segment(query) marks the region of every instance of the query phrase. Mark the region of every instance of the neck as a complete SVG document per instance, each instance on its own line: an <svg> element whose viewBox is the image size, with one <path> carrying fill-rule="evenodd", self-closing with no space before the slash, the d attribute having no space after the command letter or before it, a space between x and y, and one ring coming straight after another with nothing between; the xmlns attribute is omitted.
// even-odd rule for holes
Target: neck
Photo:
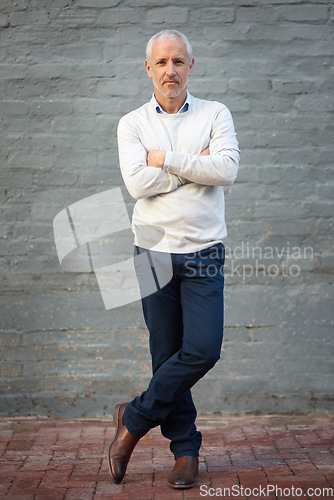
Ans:
<svg viewBox="0 0 334 500"><path fill-rule="evenodd" d="M186 89L178 96L169 98L160 93L156 88L155 91L155 96L159 105L166 113L171 114L176 114L181 109L185 102L187 94L187 90Z"/></svg>

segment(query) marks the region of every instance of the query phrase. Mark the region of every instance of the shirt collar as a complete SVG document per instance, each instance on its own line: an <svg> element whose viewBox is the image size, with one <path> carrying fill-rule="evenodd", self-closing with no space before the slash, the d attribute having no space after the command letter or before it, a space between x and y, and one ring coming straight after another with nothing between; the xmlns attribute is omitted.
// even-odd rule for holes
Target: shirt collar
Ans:
<svg viewBox="0 0 334 500"><path fill-rule="evenodd" d="M178 112L179 113L183 113L187 111L190 107L192 102L192 98L191 94L187 91L185 103L184 104ZM152 101L153 106L157 113L162 114L167 114L161 107L156 99L155 95L153 92Z"/></svg>

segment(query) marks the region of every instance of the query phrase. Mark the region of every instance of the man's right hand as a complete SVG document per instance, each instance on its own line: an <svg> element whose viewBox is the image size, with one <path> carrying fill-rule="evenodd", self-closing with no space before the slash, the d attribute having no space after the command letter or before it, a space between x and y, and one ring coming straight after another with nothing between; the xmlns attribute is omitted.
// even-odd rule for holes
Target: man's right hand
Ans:
<svg viewBox="0 0 334 500"><path fill-rule="evenodd" d="M210 151L209 146L203 150L200 154L199 156L205 156L210 155Z"/></svg>

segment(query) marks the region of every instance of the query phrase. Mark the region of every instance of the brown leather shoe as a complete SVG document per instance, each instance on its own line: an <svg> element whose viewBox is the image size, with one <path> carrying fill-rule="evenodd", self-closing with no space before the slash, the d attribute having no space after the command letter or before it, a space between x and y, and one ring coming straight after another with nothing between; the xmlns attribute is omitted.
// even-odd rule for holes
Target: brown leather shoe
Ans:
<svg viewBox="0 0 334 500"><path fill-rule="evenodd" d="M125 408L128 403L117 404L114 410L114 423L117 424L115 436L109 447L107 457L110 475L115 483L119 484L123 480L130 457L133 450L139 440L130 434L123 422L123 416Z"/></svg>
<svg viewBox="0 0 334 500"><path fill-rule="evenodd" d="M196 478L198 474L198 458L190 456L183 456L176 460L176 461L172 471L171 472L168 477L168 485L173 488L179 489L183 489L192 488L196 483Z"/></svg>

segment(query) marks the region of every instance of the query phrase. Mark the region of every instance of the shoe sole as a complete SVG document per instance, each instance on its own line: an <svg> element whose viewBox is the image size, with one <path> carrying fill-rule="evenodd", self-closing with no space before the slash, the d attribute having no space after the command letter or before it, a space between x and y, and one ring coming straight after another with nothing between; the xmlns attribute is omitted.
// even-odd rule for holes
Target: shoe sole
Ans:
<svg viewBox="0 0 334 500"><path fill-rule="evenodd" d="M114 410L113 417L114 424L116 421L116 430L114 438L110 444L108 448L107 456L107 460L109 471L110 474L113 480L116 484L120 484L122 482L120 481L116 481L116 480L113 475L110 460L110 451L113 444L116 438L117 432L118 432L119 422L119 414L122 404L117 404Z"/></svg>
<svg viewBox="0 0 334 500"><path fill-rule="evenodd" d="M188 485L178 485L172 484L168 482L167 483L170 488L177 489L188 489L193 488L196 484L196 482L193 483Z"/></svg>

